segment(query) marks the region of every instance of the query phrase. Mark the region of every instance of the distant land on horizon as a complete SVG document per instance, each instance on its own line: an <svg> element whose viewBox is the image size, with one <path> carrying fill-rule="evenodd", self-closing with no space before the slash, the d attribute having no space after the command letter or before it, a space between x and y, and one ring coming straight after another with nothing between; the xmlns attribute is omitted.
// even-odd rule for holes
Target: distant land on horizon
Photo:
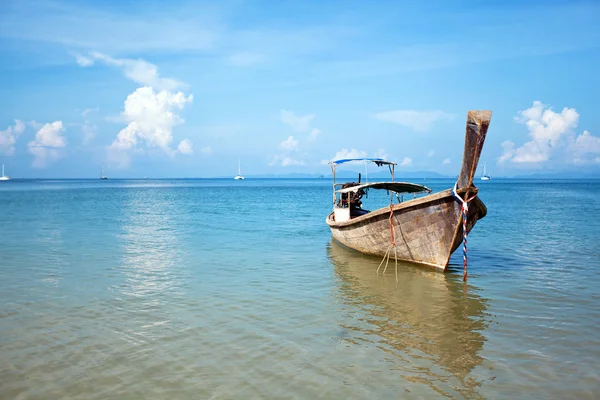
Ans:
<svg viewBox="0 0 600 400"><path fill-rule="evenodd" d="M583 173L574 171L558 172L541 172L533 174L529 174L505 176L492 176L492 181L496 179L554 179L558 180L571 179L600 179L600 170ZM456 179L457 176L444 175L436 172L428 171L397 171L395 175L395 180L402 181L407 181L421 179ZM246 179L319 179L321 174L315 173L286 173L284 174L264 174L244 175ZM85 177L51 178L31 177L27 178L21 177L13 177L11 181L34 180L41 180L45 181L58 180L90 180L101 179L94 177ZM233 179L233 176L226 176L222 175L210 177L178 177L150 176L145 179L149 180L166 179L164 180L174 179ZM368 173L368 177L361 171L361 180L390 180L390 176L389 172L381 172ZM357 180L358 176L358 172L344 171L336 175L336 178L342 180ZM145 177L112 176L107 180L144 180ZM332 173L322 174L322 180L332 180ZM479 182L479 175L475 175L475 181Z"/></svg>
<svg viewBox="0 0 600 400"><path fill-rule="evenodd" d="M543 172L531 174L504 176L492 176L492 180L497 179L600 179L600 171L584 173L580 172ZM436 172L428 171L413 171L409 172L405 171L396 171L395 176L395 180L426 179L456 179L457 176L445 175ZM266 179L318 179L322 174L296 173L289 173L285 174L267 174L245 175L245 178ZM376 172L367 174L370 181L374 178L380 179L389 180L390 176L389 172ZM335 175L337 179L357 179L358 172L354 173L347 171ZM332 173L327 174L323 174L323 179L332 179ZM231 177L225 176L220 176L215 179L226 179ZM365 174L361 171L361 181L366 178ZM475 180L479 181L479 176L475 175Z"/></svg>
<svg viewBox="0 0 600 400"><path fill-rule="evenodd" d="M245 175L245 178L258 178L263 179L267 178L282 179L290 178L291 179L295 178L300 179L316 179L320 178L321 174L315 173L288 173L284 174L265 174ZM453 177L429 171L404 172L400 173L396 170L395 177L396 179L401 178L407 178L411 179L418 178L429 178L448 179ZM336 178L345 179L357 179L359 172L345 171L344 172L336 174ZM387 172L376 172L367 174L369 179L374 178L389 180L390 178L390 173L386 171ZM324 179L331 179L333 174L329 173L327 174L322 174ZM364 172L360 172L363 180L367 177ZM225 179L229 177L221 177Z"/></svg>

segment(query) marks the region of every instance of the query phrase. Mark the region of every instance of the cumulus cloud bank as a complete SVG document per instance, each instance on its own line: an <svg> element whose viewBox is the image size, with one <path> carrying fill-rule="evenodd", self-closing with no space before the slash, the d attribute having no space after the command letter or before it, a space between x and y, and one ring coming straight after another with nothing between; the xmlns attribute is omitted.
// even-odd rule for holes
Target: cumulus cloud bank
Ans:
<svg viewBox="0 0 600 400"><path fill-rule="evenodd" d="M174 139L173 134L173 128L185 122L179 115L185 106L193 101L193 94L186 95L183 91L176 89L185 89L186 85L182 82L174 79L161 77L156 66L144 60L139 59L115 58L97 52L93 52L85 56L76 54L76 60L79 65L86 67L92 66L97 62L121 68L127 78L139 84L143 85L127 96L120 119L128 124L122 129L109 147L109 159L112 163L122 167L128 166L130 159L130 151L143 151L138 146L143 145L147 147L160 149L172 157L176 154L193 154L193 143L187 139L183 139L174 151L171 146ZM208 154L207 150L201 153Z"/></svg>
<svg viewBox="0 0 600 400"><path fill-rule="evenodd" d="M28 143L28 149L30 153L34 155L34 160L31 166L38 168L42 168L51 162L56 160L62 156L61 149L65 147L67 143L66 138L61 135L65 130L62 121L54 121L56 122L44 124L37 132L34 140Z"/></svg>
<svg viewBox="0 0 600 400"><path fill-rule="evenodd" d="M128 122L128 126L121 130L110 147L116 150L128 150L136 146L141 140L151 147L158 147L171 154L170 146L173 139L172 131L173 127L185 121L175 112L183 109L185 105L193 100L193 95L186 96L183 92L173 93L165 90L157 92L151 87L146 86L137 89L126 98L124 110L121 114L122 118Z"/></svg>
<svg viewBox="0 0 600 400"><path fill-rule="evenodd" d="M561 162L580 164L600 162L600 138L596 137L585 131L578 137L575 132L579 121L579 114L575 109L566 107L559 113L553 111L551 107L544 104L539 101L534 101L532 107L519 112L515 119L518 122L525 125L529 133L530 140L518 148L513 141L506 141L502 143L503 153L499 159L499 163L511 162L517 164L536 164L543 163L551 159Z"/></svg>

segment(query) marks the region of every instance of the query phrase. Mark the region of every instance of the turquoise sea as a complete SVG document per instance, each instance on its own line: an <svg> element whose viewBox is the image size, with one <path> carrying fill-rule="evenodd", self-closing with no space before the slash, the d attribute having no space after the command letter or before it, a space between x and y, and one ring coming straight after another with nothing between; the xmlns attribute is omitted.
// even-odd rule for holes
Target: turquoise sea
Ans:
<svg viewBox="0 0 600 400"><path fill-rule="evenodd" d="M489 213L469 235L469 280L462 283L462 250L454 253L452 272L443 274L400 263L397 284L393 266L384 277L376 272L380 259L361 255L332 241L325 219L332 206L330 180L198 180L60 180L0 182L0 399L318 399L375 399L486 398L593 399L600 394L600 181L495 180L477 183ZM420 182L437 191L453 186L453 181L431 180Z"/></svg>

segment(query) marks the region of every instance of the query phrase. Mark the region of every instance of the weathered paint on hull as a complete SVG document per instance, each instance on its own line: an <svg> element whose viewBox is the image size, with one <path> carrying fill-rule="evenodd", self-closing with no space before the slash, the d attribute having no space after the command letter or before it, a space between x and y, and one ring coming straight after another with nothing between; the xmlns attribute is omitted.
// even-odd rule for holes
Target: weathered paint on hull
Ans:
<svg viewBox="0 0 600 400"><path fill-rule="evenodd" d="M429 266L445 272L451 254L459 247L462 241L462 228L461 205L453 197L450 189L442 192L394 205L392 222L396 245L397 259ZM337 223L333 220L333 213L328 216L326 221L335 239L346 246L367 254L384 256L391 244L390 225L390 209L386 207L345 222ZM485 204L476 196L469 204L467 232L471 230L478 220L484 217L487 212ZM392 250L391 257L395 256Z"/></svg>

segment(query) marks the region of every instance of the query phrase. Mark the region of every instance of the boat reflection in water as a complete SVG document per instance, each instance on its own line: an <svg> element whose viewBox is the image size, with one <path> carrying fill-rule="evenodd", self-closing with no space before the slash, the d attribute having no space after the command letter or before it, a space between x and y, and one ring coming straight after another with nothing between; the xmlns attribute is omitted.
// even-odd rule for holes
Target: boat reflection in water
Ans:
<svg viewBox="0 0 600 400"><path fill-rule="evenodd" d="M328 247L328 255L341 282L339 295L348 315L349 326L343 326L343 340L356 344L370 342L393 357L383 357L392 372L398 371L398 379L404 379L407 387L419 386L425 385L435 392L453 396L479 397L476 389L488 373L472 374L474 370L484 359L478 355L486 339L482 332L488 325L487 305L488 301L477 294L478 289L470 284L463 283L459 277L452 274L440 274L398 262L398 283L396 283L394 261L390 261L385 278L382 274L383 268L376 274L380 259L359 253L332 240Z"/></svg>

